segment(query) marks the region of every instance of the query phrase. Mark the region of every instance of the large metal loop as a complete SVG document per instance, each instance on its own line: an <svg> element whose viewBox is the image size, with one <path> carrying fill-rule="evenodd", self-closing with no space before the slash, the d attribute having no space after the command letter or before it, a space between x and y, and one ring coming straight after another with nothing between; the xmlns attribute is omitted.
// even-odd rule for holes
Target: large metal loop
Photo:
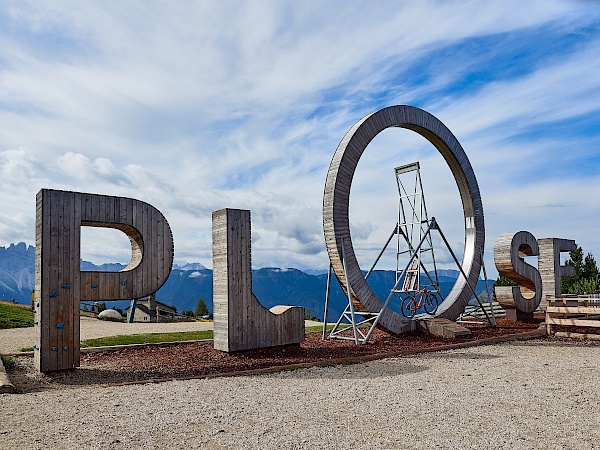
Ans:
<svg viewBox="0 0 600 450"><path fill-rule="evenodd" d="M477 284L481 267L480 249L484 249L485 233L483 208L476 178L467 156L457 139L444 124L428 112L412 106L401 105L388 107L364 117L349 130L339 144L330 165L325 185L323 205L323 220L325 239L330 260L337 278L345 292L350 289L355 307L372 312L379 311L384 305L367 283L357 261L351 240L348 214L351 183L359 160L367 146L377 134L390 127L399 127L412 130L423 136L437 148L446 161L457 183L463 207L465 224L465 243L462 267L472 286ZM460 275L451 291L437 311L437 316L455 320L463 311L471 296L466 280ZM380 319L380 325L391 333L407 332L414 327L413 322L388 308ZM349 285L347 285L342 262L340 243L343 237L345 248Z"/></svg>

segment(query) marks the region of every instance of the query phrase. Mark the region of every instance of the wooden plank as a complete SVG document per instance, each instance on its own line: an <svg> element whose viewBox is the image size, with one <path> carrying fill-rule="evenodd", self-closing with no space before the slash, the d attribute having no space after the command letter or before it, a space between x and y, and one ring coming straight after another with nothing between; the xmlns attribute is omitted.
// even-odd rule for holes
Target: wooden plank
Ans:
<svg viewBox="0 0 600 450"><path fill-rule="evenodd" d="M43 228L42 232L44 235L43 243L44 247L42 265L42 293L40 303L35 305L40 307L40 324L43 328L42 341L40 344L40 348L42 367L50 367L52 362L50 352L50 341L51 337L50 320L50 295L51 265L52 225L51 221L52 213L52 199L49 191L43 192L44 209L43 207L44 219Z"/></svg>
<svg viewBox="0 0 600 450"><path fill-rule="evenodd" d="M34 305L36 313L35 320L39 329L36 334L39 338L36 344L37 349L34 351L35 361L35 365L38 370L43 370L49 366L49 356L47 348L50 337L50 332L48 316L49 312L48 307L49 300L48 291L50 275L50 269L48 255L50 248L50 229L49 216L50 204L48 190L42 190L38 192L36 199L37 204L36 229L36 276L35 299Z"/></svg>
<svg viewBox="0 0 600 450"><path fill-rule="evenodd" d="M577 314L600 314L600 307L569 306L565 307L551 306L546 306L546 312L549 313Z"/></svg>
<svg viewBox="0 0 600 450"><path fill-rule="evenodd" d="M164 232L162 227L156 210L152 209L151 213L152 235L153 242L155 242L155 246L157 253L157 258L152 260L152 270L151 279L157 283L160 279L163 273L164 265L164 255L163 238ZM181 315L182 311L179 312Z"/></svg>
<svg viewBox="0 0 600 450"><path fill-rule="evenodd" d="M116 204L118 201L118 197L106 196L104 196L105 204L105 213L104 220L108 223L115 223L115 210Z"/></svg>
<svg viewBox="0 0 600 450"><path fill-rule="evenodd" d="M70 274L71 278L69 281L70 290L70 295L72 299L73 322L72 337L72 363L73 367L80 367L80 299L81 286L80 263L80 244L81 222L81 214L82 206L81 197L73 195L73 217L72 219L74 227L71 231L70 240Z"/></svg>
<svg viewBox="0 0 600 450"><path fill-rule="evenodd" d="M69 251L69 237L71 225L69 220L70 216L69 208L71 207L70 195L66 195L59 199L58 209L59 213L58 220L58 227L59 231L57 251L58 265L58 272L57 287L58 297L56 298L58 306L58 312L56 320L57 347L56 352L59 367L63 367L70 368L68 351L63 350L66 345L68 349L71 343L69 336L72 327L71 304L68 294L62 287L69 275L69 268L67 264L67 254Z"/></svg>
<svg viewBox="0 0 600 450"><path fill-rule="evenodd" d="M151 265L154 258L145 258L142 255L142 259L146 259L145 264L140 264L139 269L141 276L141 290L145 292L150 292L153 290L148 287L151 285L151 274L152 270ZM139 202L139 206L138 215L140 216L138 220L141 224L141 228L137 229L143 231L144 235L147 235L151 240L152 236L150 227L149 212L149 205ZM148 247L147 251L151 251L150 245ZM144 252L146 252L146 245L144 245Z"/></svg>
<svg viewBox="0 0 600 450"><path fill-rule="evenodd" d="M60 245L60 236L61 232L59 218L61 213L60 206L60 198L55 192L51 192L50 199L50 240L50 277L48 285L48 293L58 291L59 267ZM56 326L60 312L61 301L59 297L49 297L48 308L49 313L48 315L49 339L46 350L49 356L49 363L60 370L62 366L59 364L57 348L59 344Z"/></svg>
<svg viewBox="0 0 600 450"><path fill-rule="evenodd" d="M143 260L143 253L144 249L142 245L142 248L138 247L136 260L139 261L134 270L133 283L132 289L136 292L143 292L144 277L143 268L140 267ZM132 200L131 204L132 206L132 226L138 231L142 230L143 226L141 206L139 203Z"/></svg>
<svg viewBox="0 0 600 450"><path fill-rule="evenodd" d="M547 324L558 325L574 326L589 327L600 327L600 320L578 319L568 319L548 317L547 316L546 321Z"/></svg>
<svg viewBox="0 0 600 450"><path fill-rule="evenodd" d="M96 206L95 211L94 211L98 221L104 221L108 222L108 216L106 210L106 196L101 196L95 195L97 196L94 196L96 202Z"/></svg>
<svg viewBox="0 0 600 450"><path fill-rule="evenodd" d="M40 313L40 308L35 306L41 301L41 265L42 235L42 231L41 233L43 216L42 209L42 194L40 190L36 196L36 229L35 227L36 237L35 266L35 275L34 298L32 303L32 307L34 311L34 319L35 341L33 345L39 348L41 340ZM39 371L40 365L40 354L39 350L34 350L34 365Z"/></svg>

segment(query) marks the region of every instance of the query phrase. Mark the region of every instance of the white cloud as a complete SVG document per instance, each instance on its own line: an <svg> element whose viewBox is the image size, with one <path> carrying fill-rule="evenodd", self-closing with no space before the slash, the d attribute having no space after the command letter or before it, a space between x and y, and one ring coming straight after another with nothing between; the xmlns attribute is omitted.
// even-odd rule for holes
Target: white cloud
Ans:
<svg viewBox="0 0 600 450"><path fill-rule="evenodd" d="M68 152L57 158L57 163L58 169L66 174L66 175L81 179L86 179L91 176L97 176L98 174L97 168L95 162L91 162L89 158L80 153Z"/></svg>
<svg viewBox="0 0 600 450"><path fill-rule="evenodd" d="M36 192L43 187L135 197L151 203L165 214L174 232L177 262L197 260L211 267L211 212L226 206L252 210L255 266L316 268L327 266L321 219L322 193L328 166L335 148L349 127L363 116L391 103L413 103L435 114L454 132L470 157L481 186L488 229L488 254L495 234L513 227L540 227L542 231L585 235L587 248L600 255L600 244L588 237L592 225L569 222L557 210L591 220L596 206L586 191L597 186L598 168L595 158L598 133L535 139L527 134L563 121L592 120L597 115L600 86L593 74L599 72L597 13L592 3L565 1L429 1L423 2L221 2L149 4L145 2L63 3L11 2L0 5L1 37L0 78L4 96L0 105L0 150L4 219L0 216L0 245L20 240L32 243ZM422 161L429 210L438 216L452 242L462 242L460 201L445 163L420 136L408 132L377 137L358 167L351 202L351 218L358 254L371 261L393 227L397 204L392 168L403 162ZM463 60L455 57L455 47L480 42L502 42L502 36L531 33L559 38L580 32L580 41L569 53L527 64L522 73L482 82L476 89L453 90L469 84L471 75L490 62L489 55L466 52ZM579 157L588 161L587 176L570 174ZM519 48L506 50L518 65ZM423 71L420 65L433 55L438 58ZM587 202L571 202L570 195L582 195ZM564 208L532 207L562 203ZM540 42L553 55L552 43ZM565 171L551 168L557 160Z"/></svg>
<svg viewBox="0 0 600 450"><path fill-rule="evenodd" d="M16 149L11 149L0 152L0 170L3 178L16 179L23 181L37 176L39 172L38 168L40 161L36 154L31 150L24 148L20 148Z"/></svg>

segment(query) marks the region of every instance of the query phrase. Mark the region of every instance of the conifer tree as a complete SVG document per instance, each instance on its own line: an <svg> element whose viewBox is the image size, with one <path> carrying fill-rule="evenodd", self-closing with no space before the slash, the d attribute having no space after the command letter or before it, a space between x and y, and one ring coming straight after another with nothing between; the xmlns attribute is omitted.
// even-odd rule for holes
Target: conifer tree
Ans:
<svg viewBox="0 0 600 450"><path fill-rule="evenodd" d="M599 284L599 276L600 272L597 266L594 258L592 254L588 252L587 256L583 257L583 249L577 245L576 249L569 253L570 258L565 263L565 265L574 267L576 274L572 277L563 277L561 280L561 289L563 294L571 294L580 295L600 293Z"/></svg>
<svg viewBox="0 0 600 450"><path fill-rule="evenodd" d="M199 298L197 306L195 313L197 317L202 316L209 315L209 311L207 307L203 298Z"/></svg>

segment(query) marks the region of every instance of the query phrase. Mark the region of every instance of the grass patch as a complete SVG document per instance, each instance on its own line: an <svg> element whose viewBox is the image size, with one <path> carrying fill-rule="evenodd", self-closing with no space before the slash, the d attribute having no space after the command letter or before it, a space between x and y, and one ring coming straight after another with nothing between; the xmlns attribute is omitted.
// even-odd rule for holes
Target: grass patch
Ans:
<svg viewBox="0 0 600 450"><path fill-rule="evenodd" d="M341 364L345 365L349 365L360 364L360 361L352 359L347 359L349 360L346 360Z"/></svg>
<svg viewBox="0 0 600 450"><path fill-rule="evenodd" d="M307 333L314 332L322 332L323 329L322 325L320 326L310 326L305 328L305 332ZM329 330L333 329L334 325L332 323L331 325L327 325L327 330Z"/></svg>
<svg viewBox="0 0 600 450"><path fill-rule="evenodd" d="M176 342L192 340L200 340L213 339L214 335L213 330L204 330L202 331L172 332L168 333L154 333L112 336L90 339L81 341L81 348L136 344L158 343L169 342ZM322 326L306 327L306 332L322 332ZM333 329L333 325L328 325L327 330ZM27 350L23 349L22 351L30 351L34 349L30 348Z"/></svg>
<svg viewBox="0 0 600 450"><path fill-rule="evenodd" d="M31 310L7 304L3 303L0 306L0 329L5 329L25 327L32 327L34 320L34 314Z"/></svg>
<svg viewBox="0 0 600 450"><path fill-rule="evenodd" d="M320 326L314 326L306 327L305 330L306 333L313 332L322 332L323 328L322 325ZM342 323L339 328L339 330L341 330L352 329L352 328L351 324L346 323ZM362 325L360 325L359 328L366 328L372 326L368 323ZM333 329L335 325L333 324L329 324L331 325L327 325L327 330L329 331Z"/></svg>
<svg viewBox="0 0 600 450"><path fill-rule="evenodd" d="M198 340L213 339L213 330L204 330L202 331L172 332L168 333L154 333L112 336L85 340L81 341L81 348L136 344L158 343L169 342L176 342L192 340Z"/></svg>
<svg viewBox="0 0 600 450"><path fill-rule="evenodd" d="M15 365L15 361L12 357L8 356L1 356L2 362L6 370L11 370Z"/></svg>
<svg viewBox="0 0 600 450"><path fill-rule="evenodd" d="M81 341L80 346L82 348L112 346L121 345L175 342L194 340L200 340L213 339L214 335L213 330L205 330L201 331L172 332L168 333L153 333L126 335L121 335L89 339ZM313 326L305 328L307 333L316 332L322 332L322 326ZM22 352L26 352L33 351L33 347L27 347L20 350ZM326 329L331 330L334 325L328 325Z"/></svg>

